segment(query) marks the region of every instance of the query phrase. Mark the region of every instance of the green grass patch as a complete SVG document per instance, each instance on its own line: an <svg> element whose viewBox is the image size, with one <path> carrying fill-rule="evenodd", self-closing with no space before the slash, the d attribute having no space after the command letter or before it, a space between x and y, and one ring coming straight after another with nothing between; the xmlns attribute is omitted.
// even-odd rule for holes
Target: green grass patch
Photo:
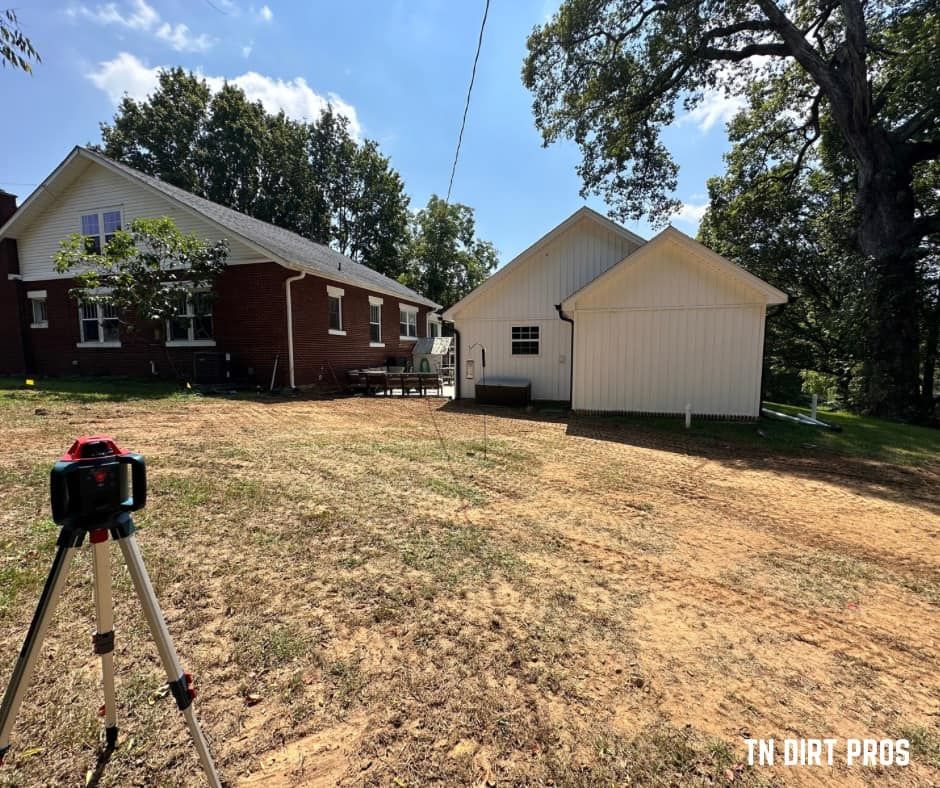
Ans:
<svg viewBox="0 0 940 788"><path fill-rule="evenodd" d="M108 378L58 378L36 379L33 385L25 385L26 378L0 377L0 406L17 402L34 402L38 404L60 402L84 403L105 402L123 402L133 400L155 400L187 396L178 384L169 381Z"/></svg>
<svg viewBox="0 0 940 788"><path fill-rule="evenodd" d="M843 429L838 433L807 425L801 425L763 417L757 422L741 422L698 419L693 414L692 425L687 431L682 417L611 417L618 422L653 428L703 441L728 443L774 450L784 453L803 454L819 451L912 466L930 463L940 463L940 429L899 423L843 412L818 410L817 418ZM802 413L808 415L810 409L773 403L764 403L770 409L789 414Z"/></svg>

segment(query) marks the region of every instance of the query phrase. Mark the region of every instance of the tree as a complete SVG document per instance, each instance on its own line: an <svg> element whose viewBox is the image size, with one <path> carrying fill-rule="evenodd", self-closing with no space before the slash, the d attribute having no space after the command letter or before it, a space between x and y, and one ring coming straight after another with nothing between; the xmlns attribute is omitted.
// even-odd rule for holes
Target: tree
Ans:
<svg viewBox="0 0 940 788"><path fill-rule="evenodd" d="M492 243L477 238L473 208L460 204L450 204L433 194L426 208L418 212L413 218L411 251L409 268L401 278L406 284L446 307L455 303L484 281L498 263L498 254Z"/></svg>
<svg viewBox="0 0 940 788"><path fill-rule="evenodd" d="M306 123L267 113L259 102L250 102L239 87L227 83L214 95L204 79L178 68L160 72L157 89L143 102L124 96L112 123L101 125L104 154L188 191L335 248L374 269L396 277L405 269L403 253L408 241L409 201L400 177L374 141L358 142L350 132L348 120L328 107L315 122Z"/></svg>
<svg viewBox="0 0 940 788"><path fill-rule="evenodd" d="M784 164L791 180L808 165L807 157L824 136L845 156L854 185L853 244L864 261L868 322L864 397L869 411L909 419L921 413L918 375L921 320L918 267L926 252L924 239L940 234L940 214L919 201L915 182L940 156L937 122L940 111L940 27L936 5L929 0L907 2L847 0L784 1L753 0L566 0L556 16L531 34L522 78L534 95L534 116L547 144L564 136L576 140L584 157L579 169L586 191L602 192L620 217L636 218L645 213L662 223L675 208L676 165L661 141L661 130L673 122L678 104L693 109L710 90L742 93L748 84L763 90L763 123L753 128L754 147L763 147L769 168Z"/></svg>
<svg viewBox="0 0 940 788"><path fill-rule="evenodd" d="M764 379L766 397L786 399L799 392L799 372L812 371L834 379L840 400L852 406L860 362L864 356L865 302L863 284L858 275L859 258L849 241L850 226L845 213L845 199L831 175L818 170L806 171L794 183L784 183L776 170L761 178L752 177L746 155L736 146L728 156L728 173L708 182L710 204L700 226L699 241L789 293L790 303L767 319L765 363L769 370Z"/></svg>
<svg viewBox="0 0 940 788"><path fill-rule="evenodd" d="M139 218L133 221L129 231L118 230L99 252L90 246L85 236L74 234L61 242L59 250L53 257L58 273L71 273L79 284L69 292L78 301L88 303L108 303L114 306L121 320L132 327L137 320L164 322L178 316L187 296L194 291L203 290L210 291L215 280L225 268L228 251L226 241L207 243L192 235L183 234L170 218Z"/></svg>
<svg viewBox="0 0 940 788"><path fill-rule="evenodd" d="M14 10L8 9L0 12L0 66L9 66L27 73L32 73L31 60L41 63L41 57L29 39L25 36L20 28L18 19Z"/></svg>

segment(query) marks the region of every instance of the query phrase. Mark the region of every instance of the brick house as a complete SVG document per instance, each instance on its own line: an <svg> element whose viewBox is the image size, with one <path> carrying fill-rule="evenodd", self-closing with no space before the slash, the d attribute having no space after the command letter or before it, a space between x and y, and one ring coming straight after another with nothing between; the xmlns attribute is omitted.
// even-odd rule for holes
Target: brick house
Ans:
<svg viewBox="0 0 940 788"><path fill-rule="evenodd" d="M418 338L440 333L435 303L403 285L320 244L193 195L86 148L76 147L17 210L15 196L0 192L0 373L172 376L175 372L189 379L228 373L233 379L278 386L332 385L349 368L385 365L388 359L409 356ZM78 231L102 245L116 228L127 227L134 218L170 216L182 231L210 241L226 238L230 251L225 272L217 279L212 300L195 291L187 300L184 313L164 326L141 326L129 331L105 305L80 304L68 294L75 281L55 271L52 258L61 240Z"/></svg>

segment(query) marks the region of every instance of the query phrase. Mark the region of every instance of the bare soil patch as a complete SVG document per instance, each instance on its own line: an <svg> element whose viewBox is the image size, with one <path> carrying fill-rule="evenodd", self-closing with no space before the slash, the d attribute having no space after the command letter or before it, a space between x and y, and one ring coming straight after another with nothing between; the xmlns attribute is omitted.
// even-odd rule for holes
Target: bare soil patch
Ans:
<svg viewBox="0 0 940 788"><path fill-rule="evenodd" d="M18 398L0 406L8 450L0 456L0 659L6 681L48 568L56 529L48 519L48 466L77 433L104 431L147 457L151 496L138 535L178 648L201 690L197 708L227 783L251 785L596 784L940 784L940 465L902 468L855 459L781 457L596 421L543 420L490 412L485 458L479 412L415 400L260 401L201 399L74 403ZM98 666L89 647L93 624L88 554L77 562L0 776L0 785L200 785L200 775L123 567L115 578L120 746L98 776ZM911 768L749 769L743 766L745 737L910 737L917 742Z"/></svg>

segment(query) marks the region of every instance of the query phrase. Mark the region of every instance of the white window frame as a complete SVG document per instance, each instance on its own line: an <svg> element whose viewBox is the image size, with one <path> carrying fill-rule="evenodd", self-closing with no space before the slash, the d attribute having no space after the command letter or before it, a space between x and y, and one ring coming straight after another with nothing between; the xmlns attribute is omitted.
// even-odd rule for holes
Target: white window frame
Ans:
<svg viewBox="0 0 940 788"><path fill-rule="evenodd" d="M120 319L104 317L101 313L104 304L97 302L92 302L87 306L94 306L96 310L96 317L98 325L98 341L84 341L84 321L94 319L84 317L82 311L84 304L79 301L78 308L79 332L79 342L75 344L77 348L120 348L122 344L119 338L115 340L104 340L103 320ZM110 290L104 289L92 291L91 295L110 295ZM118 322L118 335L120 338L120 322Z"/></svg>
<svg viewBox="0 0 940 788"><path fill-rule="evenodd" d="M429 337L438 337L442 336L442 324L440 318L432 313L428 313L427 319L426 336ZM433 325L437 326L437 334L432 334L431 327Z"/></svg>
<svg viewBox="0 0 940 788"><path fill-rule="evenodd" d="M124 216L122 206L110 206L81 213L79 218L80 234L87 238L91 237L97 237L99 247L98 251L99 255L107 243L109 236L113 236L114 233L107 233L105 229L104 218L105 214L119 213L120 221L119 230L124 228ZM83 224L83 219L87 216L93 215L97 217L98 228L98 232L96 236L86 234Z"/></svg>
<svg viewBox="0 0 940 788"><path fill-rule="evenodd" d="M399 341L411 342L415 342L418 337L417 320L418 308L409 304L399 303L400 318L399 320L400 332ZM414 335L401 333L401 326L404 324L408 330L413 324L414 330Z"/></svg>
<svg viewBox="0 0 940 788"><path fill-rule="evenodd" d="M328 304L328 334L338 336L346 336L346 330L344 329L343 312L343 307L344 289L332 286L327 286ZM329 304L329 299L337 299L338 305L339 328L337 329L330 327L329 322L330 317Z"/></svg>
<svg viewBox="0 0 940 788"><path fill-rule="evenodd" d="M538 358L541 354L541 325L511 325L511 356L522 358ZM537 353L516 353L515 348L517 343L532 343L533 341L536 345L537 349ZM514 337L513 333L518 329L530 330L534 329L536 334L534 338L530 336L526 337Z"/></svg>
<svg viewBox="0 0 940 788"><path fill-rule="evenodd" d="M48 328L48 303L46 290L27 291L27 298L30 302L31 318L31 328L35 329ZM37 316L37 306L42 310Z"/></svg>
<svg viewBox="0 0 940 788"><path fill-rule="evenodd" d="M208 316L212 319L212 327L213 339L195 339L193 319L195 316L193 295L211 292L207 289L200 288L186 291L186 314L178 315L179 318L187 318L189 322L188 329L188 339L184 340L178 339L171 339L171 331L170 320L166 320L166 347L216 347L216 341L214 337L215 329L214 314L211 310Z"/></svg>
<svg viewBox="0 0 940 788"><path fill-rule="evenodd" d="M385 299L374 296L368 296L369 306L369 335L370 339L369 346L373 348L384 348L385 344L383 340L382 325L382 307ZM372 325L378 325L378 340L372 339ZM373 308L378 309L378 323L372 321L372 312Z"/></svg>

